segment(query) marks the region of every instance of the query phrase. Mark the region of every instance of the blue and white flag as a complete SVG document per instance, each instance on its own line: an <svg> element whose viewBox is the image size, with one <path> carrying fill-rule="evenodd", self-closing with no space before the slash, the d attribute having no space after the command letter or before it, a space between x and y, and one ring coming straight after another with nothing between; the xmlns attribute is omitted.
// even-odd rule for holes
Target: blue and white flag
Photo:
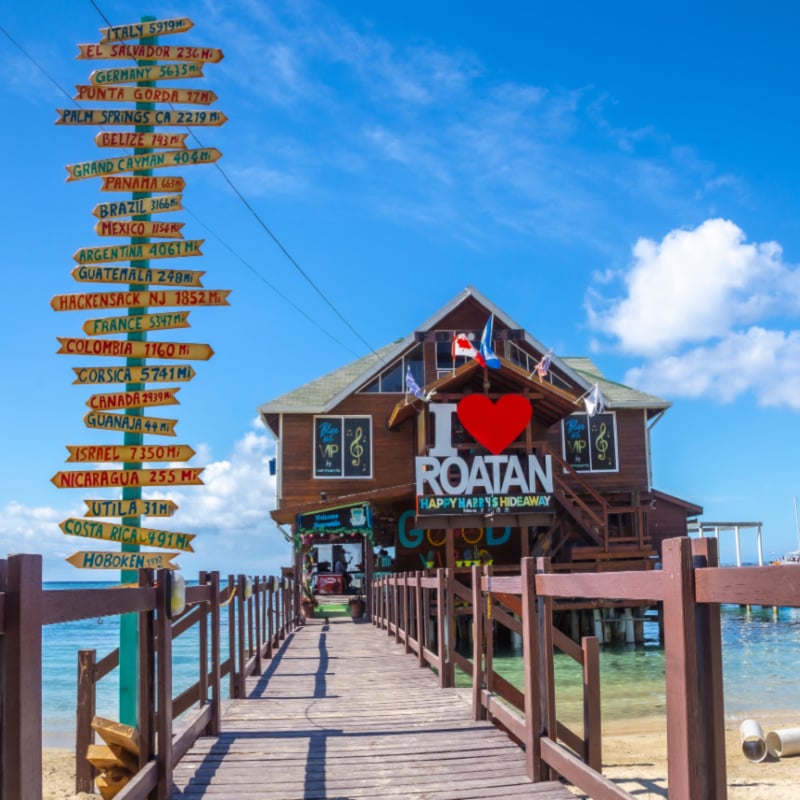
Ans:
<svg viewBox="0 0 800 800"><path fill-rule="evenodd" d="M487 321L482 334L478 352L475 357L482 366L497 369L501 368L501 362L492 349L491 343L493 328L493 312Z"/></svg>
<svg viewBox="0 0 800 800"><path fill-rule="evenodd" d="M426 399L425 394L416 382L409 366L407 367L406 380L406 387L408 392L409 392L419 399L424 400Z"/></svg>

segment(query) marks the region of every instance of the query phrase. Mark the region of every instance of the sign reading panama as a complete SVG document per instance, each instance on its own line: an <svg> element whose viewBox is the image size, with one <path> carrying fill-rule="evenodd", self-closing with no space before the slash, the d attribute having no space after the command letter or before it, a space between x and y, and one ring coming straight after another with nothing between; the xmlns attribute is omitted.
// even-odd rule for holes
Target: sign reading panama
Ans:
<svg viewBox="0 0 800 800"><path fill-rule="evenodd" d="M552 460L548 454L542 461L535 455L500 454L461 456L452 443L452 417L457 411L457 404L437 403L429 407L434 420L434 444L427 455L415 458L417 509L418 516L429 515L507 513L526 511L547 511L551 509L553 486Z"/></svg>

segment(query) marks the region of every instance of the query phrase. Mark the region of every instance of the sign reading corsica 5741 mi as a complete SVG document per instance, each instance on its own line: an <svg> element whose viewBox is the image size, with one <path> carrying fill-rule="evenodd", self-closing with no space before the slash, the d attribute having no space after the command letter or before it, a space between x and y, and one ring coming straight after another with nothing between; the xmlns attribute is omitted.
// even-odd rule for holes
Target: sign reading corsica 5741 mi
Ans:
<svg viewBox="0 0 800 800"><path fill-rule="evenodd" d="M434 445L427 456L417 457L415 463L417 507L417 515L512 513L550 510L553 488L552 460L548 454L541 462L536 455L502 454L526 427L532 412L530 402L522 395L505 395L495 403L483 395L469 395L456 404L447 403L433 404L429 407L434 420ZM472 455L467 458L460 456L452 441L452 418L454 413L473 437L489 451L492 455Z"/></svg>

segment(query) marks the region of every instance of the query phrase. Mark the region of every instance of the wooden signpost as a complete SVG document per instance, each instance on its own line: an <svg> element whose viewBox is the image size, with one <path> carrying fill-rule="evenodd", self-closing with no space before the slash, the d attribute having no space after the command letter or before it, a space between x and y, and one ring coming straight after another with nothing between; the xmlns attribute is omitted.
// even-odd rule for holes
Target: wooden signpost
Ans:
<svg viewBox="0 0 800 800"><path fill-rule="evenodd" d="M154 176L152 171L215 163L222 154L214 147L186 148L187 133L156 131L156 127L220 126L228 120L220 110L208 108L218 100L215 92L172 83L203 76L204 63L218 63L224 56L218 48L162 44L158 37L183 33L194 27L186 16L160 20L145 16L139 22L102 28L100 42L79 45L79 59L132 59L137 63L94 70L75 90L78 104L134 104L122 107L58 109L56 124L126 129L118 131L101 130L94 138L102 157L67 165L68 182L100 177L100 191L132 193L127 198L97 204L92 212L96 219L95 232L103 244L77 250L72 277L80 283L127 284L126 290L57 295L50 303L54 311L124 310L124 316L97 317L82 322L87 338L59 337L60 354L125 358L124 366L74 367L76 385L120 384L120 391L93 393L86 402L91 410L82 418L88 429L123 432L123 444L68 445L68 462L120 465L106 468L56 472L51 481L59 488L119 488L122 497L115 500L86 500L88 519L70 518L60 524L65 534L120 544L120 552L77 551L66 560L80 569L118 569L123 583L136 582L139 569L178 568L172 561L179 553L139 552L145 546L191 552L194 535L142 527L141 516L171 516L177 508L172 501L142 499L142 487L202 485L201 467L142 467L151 462L185 463L195 455L188 445L145 444L144 436L174 437L176 420L144 416L146 407L176 405L179 387L162 384L192 380L196 373L189 363L149 364L147 360L208 360L214 353L208 344L148 340L150 334L188 327L189 307L228 305L228 291L202 288L203 271L151 267L151 260L201 256L202 240L183 238L184 222L152 220L150 215L181 211L186 179L180 175ZM120 720L133 727L137 720L138 616L126 613L120 622ZM91 520L99 516L120 518L120 524ZM107 243L108 237L124 237L124 244ZM114 153L111 148L125 148L131 152Z"/></svg>

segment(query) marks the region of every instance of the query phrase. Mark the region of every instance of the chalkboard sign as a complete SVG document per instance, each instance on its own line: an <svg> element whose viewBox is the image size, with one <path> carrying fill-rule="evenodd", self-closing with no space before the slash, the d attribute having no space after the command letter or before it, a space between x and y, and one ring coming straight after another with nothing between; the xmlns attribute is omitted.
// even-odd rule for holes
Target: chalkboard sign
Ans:
<svg viewBox="0 0 800 800"><path fill-rule="evenodd" d="M617 471L617 462L615 417L614 413L601 413L591 417L585 414L574 414L563 421L564 460L577 472Z"/></svg>
<svg viewBox="0 0 800 800"><path fill-rule="evenodd" d="M371 477L371 417L341 417L327 416L314 418L314 477Z"/></svg>

